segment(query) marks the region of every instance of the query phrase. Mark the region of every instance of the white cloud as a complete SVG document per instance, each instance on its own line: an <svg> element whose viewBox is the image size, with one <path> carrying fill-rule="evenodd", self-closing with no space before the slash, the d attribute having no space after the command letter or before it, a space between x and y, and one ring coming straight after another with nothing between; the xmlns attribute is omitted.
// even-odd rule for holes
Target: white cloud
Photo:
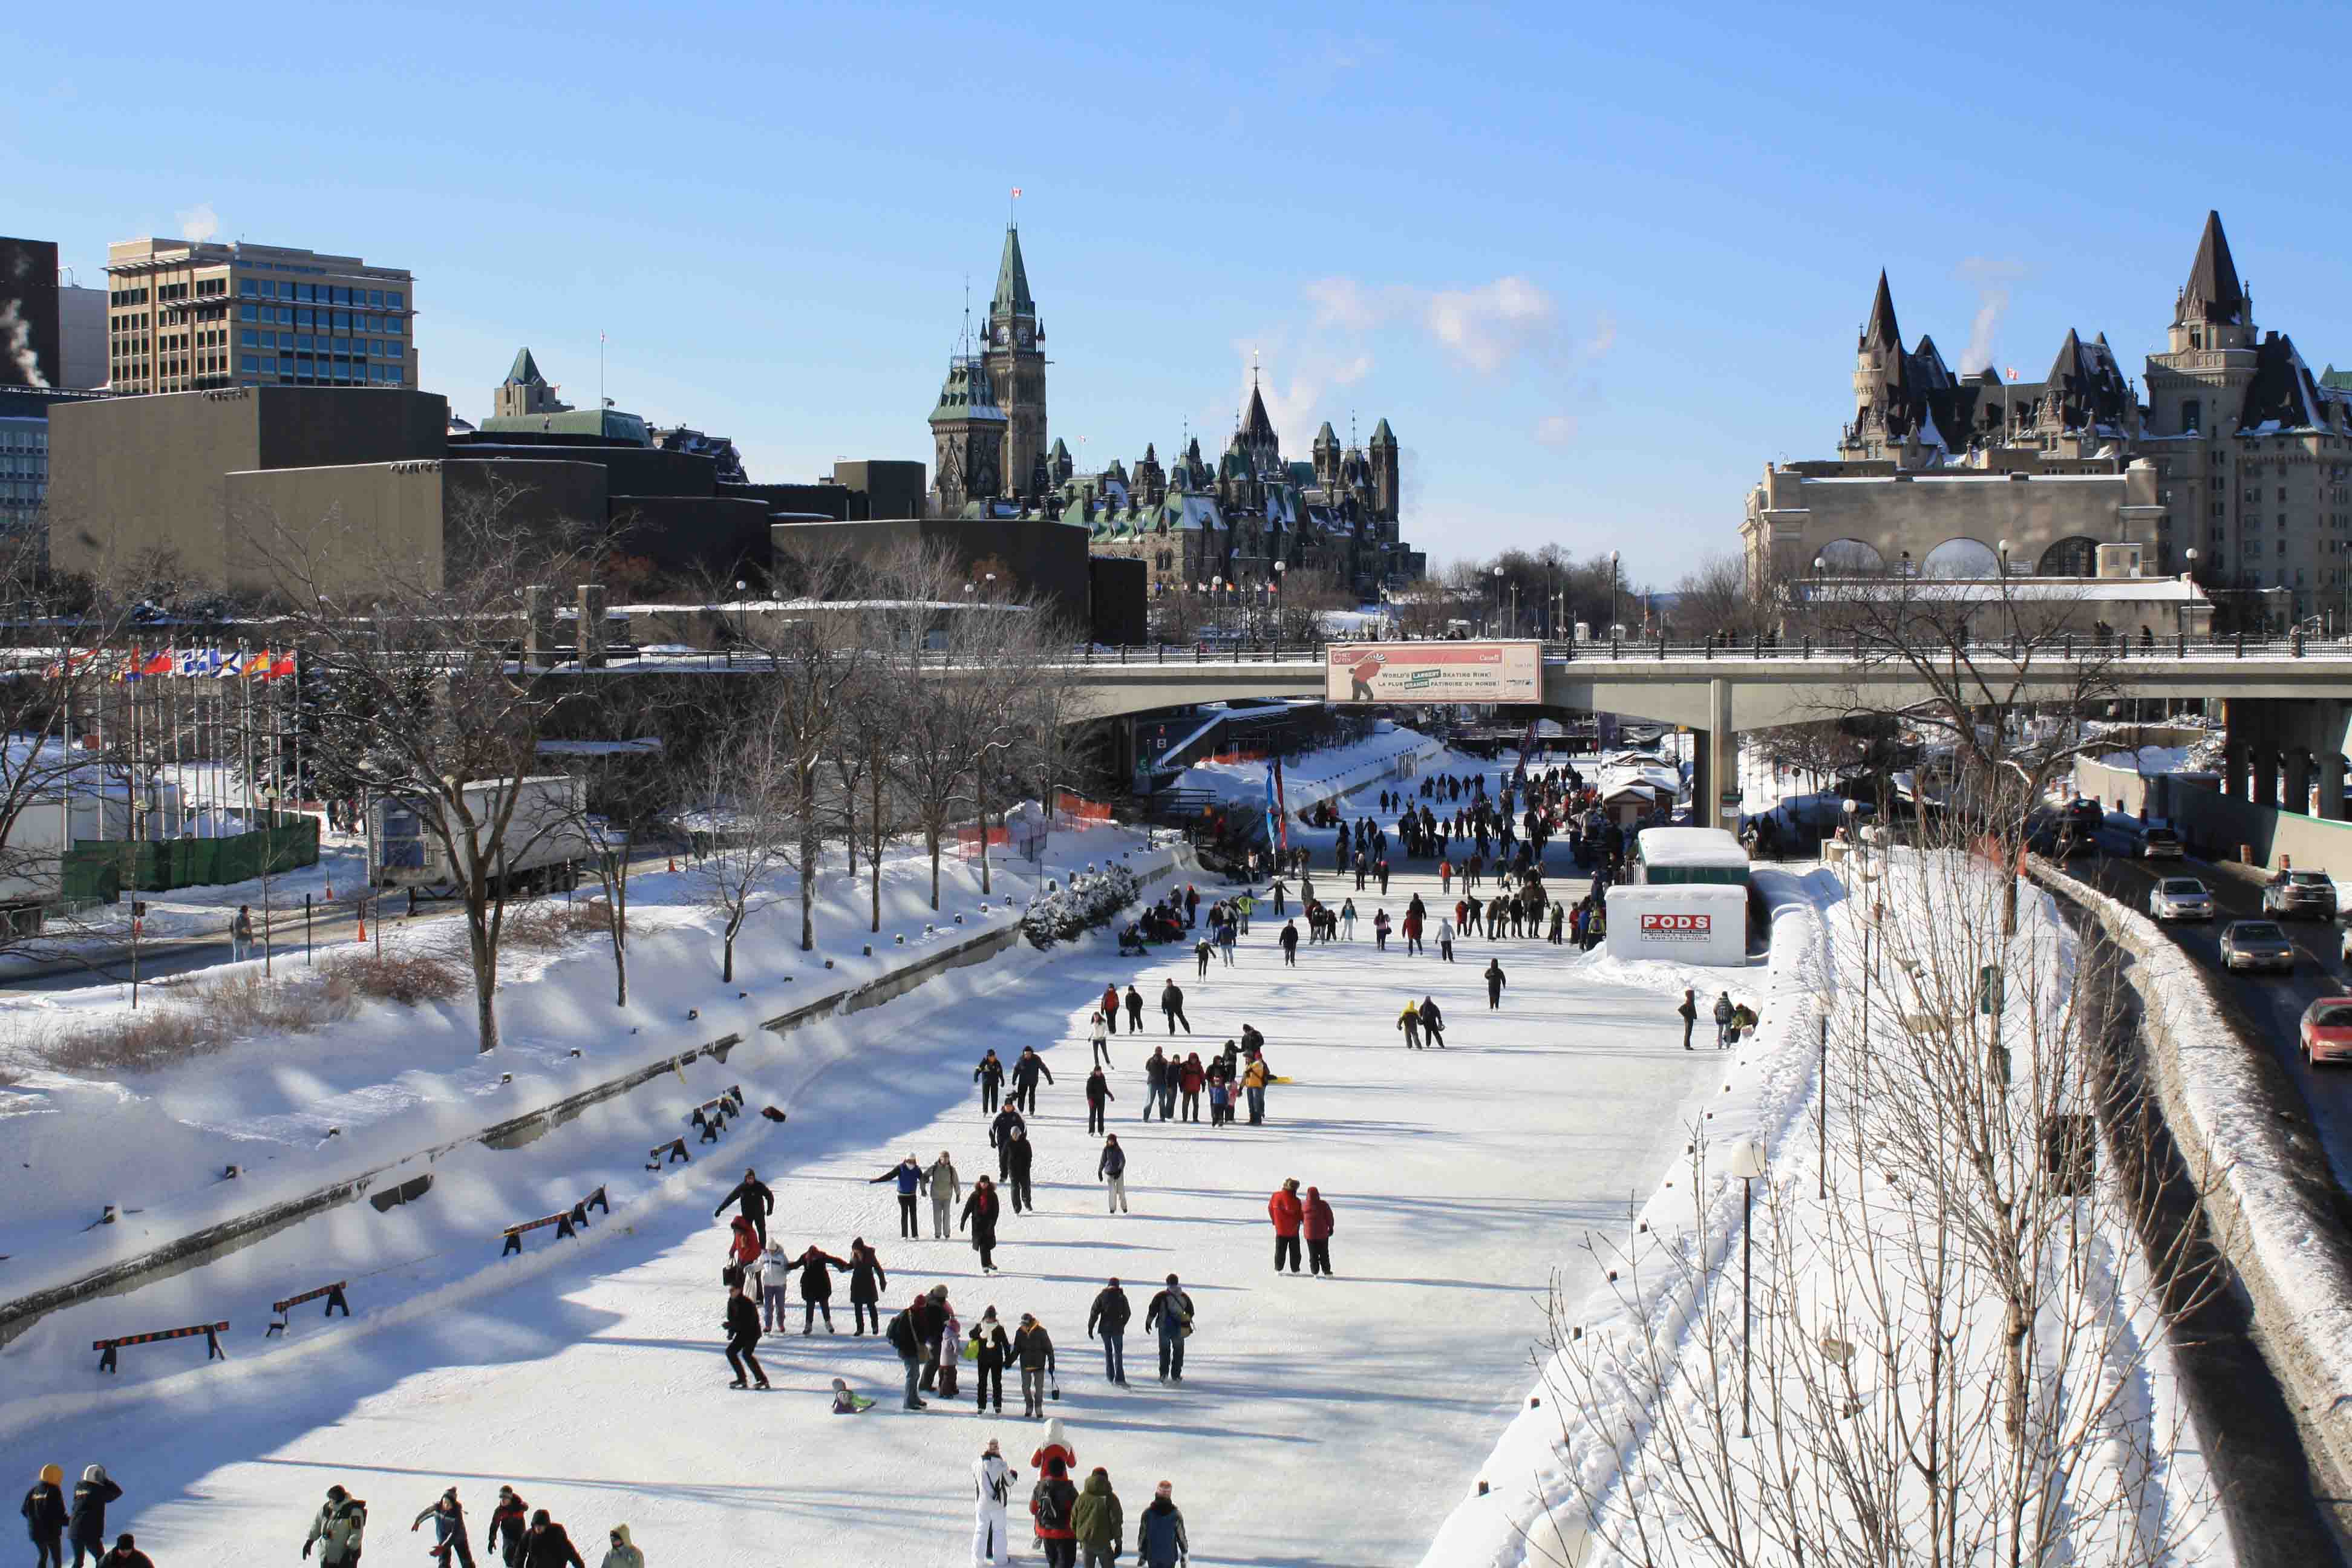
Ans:
<svg viewBox="0 0 2352 1568"><path fill-rule="evenodd" d="M194 207L176 214L182 237L194 242L203 242L212 239L219 231L219 221L211 203L200 203Z"/></svg>
<svg viewBox="0 0 2352 1568"><path fill-rule="evenodd" d="M1543 353L1550 349L1558 308L1549 292L1524 276L1510 275L1479 285L1433 289L1401 285L1370 286L1352 278L1334 276L1311 282L1305 290L1316 308L1315 324L1319 328L1368 332L1403 319L1421 327L1456 361L1485 374L1494 374L1523 352Z"/></svg>
<svg viewBox="0 0 2352 1568"><path fill-rule="evenodd" d="M1566 414L1553 414L1540 418L1535 426L1534 438L1540 444L1554 447L1563 447L1572 444L1577 433L1578 422L1576 416Z"/></svg>

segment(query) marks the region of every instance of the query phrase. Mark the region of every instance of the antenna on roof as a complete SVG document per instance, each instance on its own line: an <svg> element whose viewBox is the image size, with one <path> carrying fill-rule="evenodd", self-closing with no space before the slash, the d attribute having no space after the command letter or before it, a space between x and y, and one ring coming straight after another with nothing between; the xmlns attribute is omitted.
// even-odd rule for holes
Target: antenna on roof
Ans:
<svg viewBox="0 0 2352 1568"><path fill-rule="evenodd" d="M967 271L964 281L963 322L959 352L962 356L969 357L971 350L970 334L970 276Z"/></svg>

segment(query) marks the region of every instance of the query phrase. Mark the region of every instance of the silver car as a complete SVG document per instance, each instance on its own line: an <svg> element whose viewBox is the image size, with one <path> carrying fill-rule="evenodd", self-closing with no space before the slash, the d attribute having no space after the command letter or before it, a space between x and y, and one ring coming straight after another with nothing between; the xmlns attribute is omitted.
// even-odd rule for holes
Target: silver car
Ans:
<svg viewBox="0 0 2352 1568"><path fill-rule="evenodd" d="M2289 870L2279 872L2264 884L2262 896L2263 913L2277 916L2301 916L2333 921L2337 913L2336 899L2332 877L2325 871Z"/></svg>
<svg viewBox="0 0 2352 1568"><path fill-rule="evenodd" d="M2231 922L2221 934L2220 950L2225 970L2272 970L2292 973L2295 960L2294 945L2276 921L2268 920L2242 920Z"/></svg>
<svg viewBox="0 0 2352 1568"><path fill-rule="evenodd" d="M2214 910L2210 890L2200 881L2193 878L2168 877L2159 879L2149 894L2148 908L2151 917L2158 921L2209 921L2213 918Z"/></svg>

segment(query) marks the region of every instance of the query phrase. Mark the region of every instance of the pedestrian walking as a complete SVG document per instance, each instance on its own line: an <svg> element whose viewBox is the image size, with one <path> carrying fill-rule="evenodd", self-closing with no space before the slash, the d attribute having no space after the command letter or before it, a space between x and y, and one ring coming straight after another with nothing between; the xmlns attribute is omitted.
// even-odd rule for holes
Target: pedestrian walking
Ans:
<svg viewBox="0 0 2352 1568"><path fill-rule="evenodd" d="M1417 1005L1408 1000L1398 1019L1396 1026L1404 1034L1407 1049L1421 1049L1420 1028L1420 1013Z"/></svg>
<svg viewBox="0 0 2352 1568"><path fill-rule="evenodd" d="M887 1273L875 1250L863 1241L862 1237L853 1238L849 1255L851 1280L850 1293L854 1317L854 1337L862 1336L870 1327L875 1333L881 1332L878 1307L879 1291L887 1286Z"/></svg>
<svg viewBox="0 0 2352 1568"><path fill-rule="evenodd" d="M1286 966L1296 967L1298 939L1295 921L1286 921L1277 937Z"/></svg>
<svg viewBox="0 0 2352 1568"><path fill-rule="evenodd" d="M949 1239L951 1234L951 1211L961 1194L961 1183L949 1152L943 1150L940 1157L925 1173L924 1184L930 1197L934 1239Z"/></svg>
<svg viewBox="0 0 2352 1568"><path fill-rule="evenodd" d="M627 1523L614 1524L609 1533L610 1546L599 1568L644 1568L643 1552L635 1545Z"/></svg>
<svg viewBox="0 0 2352 1568"><path fill-rule="evenodd" d="M1490 1010L1499 1009L1499 999L1506 983L1506 975L1497 959L1490 959L1490 963L1483 973L1489 998Z"/></svg>
<svg viewBox="0 0 2352 1568"><path fill-rule="evenodd" d="M1012 1347L993 1305L989 1305L970 1335L975 1378L976 1414L986 1414L991 1408L1002 1415L1003 1371L1012 1360Z"/></svg>
<svg viewBox="0 0 2352 1568"><path fill-rule="evenodd" d="M473 1561L463 1513L457 1489L451 1486L437 1500L422 1510L412 1522L411 1532L415 1533L428 1520L434 1523L436 1531L435 1543L427 1552L442 1568L448 1568L452 1556L466 1568L473 1568Z"/></svg>
<svg viewBox="0 0 2352 1568"><path fill-rule="evenodd" d="M1269 1199L1268 1209L1276 1237L1275 1271L1281 1275L1286 1258L1289 1272L1295 1275L1299 1269L1299 1234L1303 1219L1303 1205L1298 1194L1299 1184L1296 1178L1287 1178Z"/></svg>
<svg viewBox="0 0 2352 1568"><path fill-rule="evenodd" d="M1181 1288L1178 1275L1171 1272L1166 1278L1165 1288L1155 1295L1148 1305L1145 1327L1147 1333L1157 1331L1160 1354L1160 1375L1161 1382L1181 1382L1185 1339L1192 1332L1193 1305L1190 1297Z"/></svg>
<svg viewBox="0 0 2352 1568"><path fill-rule="evenodd" d="M1094 1468L1080 1491L1072 1513L1072 1524L1079 1554L1080 1568L1113 1568L1124 1538L1123 1510L1104 1467Z"/></svg>
<svg viewBox="0 0 2352 1568"><path fill-rule="evenodd" d="M997 1150L998 1179L1003 1181L1009 1178L1011 1134L1017 1130L1025 1131L1025 1122L1017 1107L1008 1100L1001 1109L991 1125L990 1142Z"/></svg>
<svg viewBox="0 0 2352 1568"><path fill-rule="evenodd" d="M1712 1010L1713 1020L1717 1030L1719 1050L1731 1048L1737 1037L1737 1011L1727 990L1721 993Z"/></svg>
<svg viewBox="0 0 2352 1568"><path fill-rule="evenodd" d="M1012 1340L1014 1359L1018 1362L1024 1414L1030 1419L1043 1418L1047 1374L1057 1369L1053 1343L1044 1328L1032 1314L1024 1313Z"/></svg>
<svg viewBox="0 0 2352 1568"><path fill-rule="evenodd" d="M1695 997L1695 989L1686 986L1676 1012L1683 1021L1683 1048L1687 1051L1694 1050L1691 1041L1697 1012Z"/></svg>
<svg viewBox="0 0 2352 1568"><path fill-rule="evenodd" d="M42 1467L20 1508L32 1542L37 1548L37 1568L62 1568L63 1538L69 1521L69 1513L62 1486L63 1470L58 1465L51 1464ZM309 1556L310 1545L306 1542L304 1555Z"/></svg>
<svg viewBox="0 0 2352 1568"><path fill-rule="evenodd" d="M917 1198L927 1184L928 1179L924 1168L915 1154L909 1153L899 1163L870 1181L869 1185L892 1181L896 1185L901 1237L919 1240L920 1231L917 1215Z"/></svg>
<svg viewBox="0 0 2352 1568"><path fill-rule="evenodd" d="M760 1246L764 1247L767 1243L767 1221L775 1205L772 1191L758 1180L754 1170L747 1168L741 1181L729 1192L713 1212L714 1218L730 1204L739 1204L741 1216L751 1223Z"/></svg>
<svg viewBox="0 0 2352 1568"><path fill-rule="evenodd" d="M332 1568L356 1563L362 1556L366 1513L366 1502L352 1497L341 1484L331 1486L303 1544L302 1556L307 1560L316 1546L321 1563Z"/></svg>
<svg viewBox="0 0 2352 1568"><path fill-rule="evenodd" d="M1002 1458L999 1440L991 1438L972 1468L975 1495L975 1520L972 1550L972 1568L1006 1568L1010 1562L1008 1508L1012 1487L1018 1475Z"/></svg>
<svg viewBox="0 0 2352 1568"><path fill-rule="evenodd" d="M1430 994L1425 994L1419 1009L1421 1025L1426 1041L1440 1048L1444 1048L1444 1019L1442 1012Z"/></svg>
<svg viewBox="0 0 2352 1568"><path fill-rule="evenodd" d="M1097 1010L1092 1016L1089 1027L1089 1037L1093 1061L1104 1066L1111 1065L1108 1050L1108 1039L1110 1030L1104 1013Z"/></svg>
<svg viewBox="0 0 2352 1568"><path fill-rule="evenodd" d="M1140 1033L1142 1026L1143 999L1139 989L1131 983L1125 994L1124 1003L1128 1019L1129 1033Z"/></svg>
<svg viewBox="0 0 2352 1568"><path fill-rule="evenodd" d="M563 1526L552 1521L547 1510L541 1509L533 1512L530 1528L526 1532L522 1556L522 1568L586 1568L583 1562Z"/></svg>
<svg viewBox="0 0 2352 1568"><path fill-rule="evenodd" d="M1034 1151L1023 1128L1015 1127L1010 1131L1007 1147L1008 1162L1007 1183L1013 1212L1017 1214L1034 1207L1032 1182Z"/></svg>
<svg viewBox="0 0 2352 1568"><path fill-rule="evenodd" d="M981 1088L982 1106L984 1113L994 1114L998 1109L999 1100L1005 1075L1003 1064L992 1047L986 1051L974 1071L973 1079Z"/></svg>
<svg viewBox="0 0 2352 1568"><path fill-rule="evenodd" d="M1122 1386L1128 1383L1124 1372L1123 1336L1131 1317L1131 1304L1117 1277L1111 1277L1091 1303L1086 1330L1090 1338L1100 1338L1104 1351L1107 1381Z"/></svg>
<svg viewBox="0 0 2352 1568"><path fill-rule="evenodd" d="M1066 1465L1057 1458L1047 1462L1033 1491L1030 1506L1036 1538L1043 1549L1046 1568L1074 1568L1076 1541L1071 1521L1077 1492L1067 1478Z"/></svg>
<svg viewBox="0 0 2352 1568"><path fill-rule="evenodd" d="M961 1212L959 1228L968 1228L984 1273L994 1273L993 1255L1000 1204L990 1179L984 1175L978 1179Z"/></svg>
<svg viewBox="0 0 2352 1568"><path fill-rule="evenodd" d="M1181 1511L1173 1502L1171 1483L1164 1479L1156 1484L1154 1499L1139 1514L1136 1548L1139 1568L1176 1568L1180 1562L1189 1563L1189 1542Z"/></svg>
<svg viewBox="0 0 2352 1568"><path fill-rule="evenodd" d="M1097 1178L1107 1181L1108 1212L1127 1213L1128 1209L1125 1182L1126 1156L1115 1135L1107 1135L1105 1144L1098 1158Z"/></svg>
<svg viewBox="0 0 2352 1568"><path fill-rule="evenodd" d="M752 1350L761 1336L760 1315L740 1283L730 1287L723 1327L726 1336L725 1355L730 1369L735 1374L730 1387L740 1389L746 1387L746 1371L760 1389L767 1389L770 1384Z"/></svg>
<svg viewBox="0 0 2352 1568"><path fill-rule="evenodd" d="M1329 1277L1332 1272L1329 1256L1329 1240L1336 1224L1331 1207L1320 1195L1318 1187L1308 1186L1306 1191L1302 1212L1301 1229L1306 1242L1310 1274Z"/></svg>
<svg viewBox="0 0 2352 1568"><path fill-rule="evenodd" d="M254 928L249 905L241 904L232 924L232 962L243 962L250 956L254 943Z"/></svg>
<svg viewBox="0 0 2352 1568"><path fill-rule="evenodd" d="M500 1485L497 1505L490 1519L484 1553L497 1553L507 1568L519 1568L529 1516L528 1504L508 1485Z"/></svg>
<svg viewBox="0 0 2352 1568"><path fill-rule="evenodd" d="M1012 1073L1015 1101L1029 1114L1035 1115L1039 1078L1051 1084L1055 1077L1034 1047L1024 1047L1021 1056L1016 1061Z"/></svg>
<svg viewBox="0 0 2352 1568"><path fill-rule="evenodd" d="M93 1561L105 1555L106 1508L123 1495L122 1489L108 1477L102 1466L94 1463L87 1467L71 1497L66 1536L75 1549L75 1568L81 1568L85 1552ZM462 1542L462 1529L459 1552L466 1568L473 1566Z"/></svg>
<svg viewBox="0 0 2352 1568"><path fill-rule="evenodd" d="M836 1331L830 1315L831 1271L847 1272L851 1265L813 1245L795 1261L801 1272L800 1285L803 1304L803 1338L811 1333L814 1318L821 1313L829 1335Z"/></svg>
<svg viewBox="0 0 2352 1568"><path fill-rule="evenodd" d="M1171 975L1165 984L1160 1000L1160 1006L1167 1023L1167 1033L1172 1037L1180 1021L1188 1036L1193 1032L1183 1009L1183 994Z"/></svg>
<svg viewBox="0 0 2352 1568"><path fill-rule="evenodd" d="M1117 1098L1109 1089L1106 1077L1101 1068L1097 1067L1092 1070L1085 1087L1086 1099L1088 1110L1088 1132L1101 1133L1106 1131L1106 1105Z"/></svg>

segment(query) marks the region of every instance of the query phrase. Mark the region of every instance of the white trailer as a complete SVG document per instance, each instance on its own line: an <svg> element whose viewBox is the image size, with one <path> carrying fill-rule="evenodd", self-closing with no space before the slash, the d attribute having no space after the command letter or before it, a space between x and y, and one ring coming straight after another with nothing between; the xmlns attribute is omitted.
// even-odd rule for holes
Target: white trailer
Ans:
<svg viewBox="0 0 2352 1568"><path fill-rule="evenodd" d="M22 805L0 845L0 922L14 935L38 934L45 911L59 904L63 894L63 855L71 844L69 818L66 798L61 795L30 799Z"/></svg>
<svg viewBox="0 0 2352 1568"><path fill-rule="evenodd" d="M520 792L489 875L512 891L547 890L576 885L580 866L593 854L583 816L585 782L568 773L469 783L462 791L475 826L455 831L462 854L468 837L475 846L486 846L507 792ZM453 861L431 815L440 809L438 803L386 796L373 803L370 826L375 885L410 888L421 892L455 892L467 880L467 860Z"/></svg>

